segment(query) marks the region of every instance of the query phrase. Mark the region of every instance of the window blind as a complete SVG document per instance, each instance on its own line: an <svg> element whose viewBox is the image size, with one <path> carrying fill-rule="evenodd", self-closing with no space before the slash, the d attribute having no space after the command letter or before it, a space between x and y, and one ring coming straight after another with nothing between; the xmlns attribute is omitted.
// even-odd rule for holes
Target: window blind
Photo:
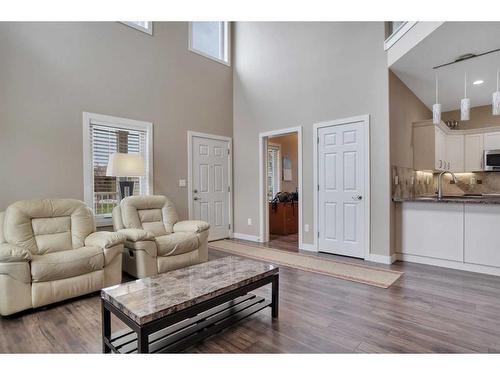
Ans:
<svg viewBox="0 0 500 375"><path fill-rule="evenodd" d="M279 191L280 187L279 172L279 167L280 151L279 147L272 145L268 145L268 166L267 170L268 180L268 197L271 201Z"/></svg>
<svg viewBox="0 0 500 375"><path fill-rule="evenodd" d="M148 181L147 172L145 177L119 177L121 178L106 176L106 172L109 156L115 152L126 153L141 154L147 164L147 131L123 128L95 123L90 123L90 138L93 171L92 175L93 179L93 206L95 215L110 216L113 208L119 203L119 186L118 182L121 180L131 180L135 181L133 195L147 194ZM145 169L148 170L148 164Z"/></svg>

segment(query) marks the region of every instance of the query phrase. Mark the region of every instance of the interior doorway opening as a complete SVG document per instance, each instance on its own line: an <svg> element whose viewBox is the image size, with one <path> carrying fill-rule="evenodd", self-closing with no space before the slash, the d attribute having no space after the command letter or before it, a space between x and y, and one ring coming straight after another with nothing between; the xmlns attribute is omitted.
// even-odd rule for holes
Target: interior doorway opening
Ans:
<svg viewBox="0 0 500 375"><path fill-rule="evenodd" d="M302 216L301 195L302 181L301 128L290 128L261 134L261 159L262 163L261 172L261 231L260 240L270 246L285 250L298 251L301 246L302 238Z"/></svg>

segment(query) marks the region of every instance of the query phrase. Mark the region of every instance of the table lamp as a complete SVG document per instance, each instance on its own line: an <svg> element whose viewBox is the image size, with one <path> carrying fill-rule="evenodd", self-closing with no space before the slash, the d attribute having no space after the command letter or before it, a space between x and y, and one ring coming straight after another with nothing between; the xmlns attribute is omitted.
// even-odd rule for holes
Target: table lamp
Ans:
<svg viewBox="0 0 500 375"><path fill-rule="evenodd" d="M114 153L110 155L105 176L118 177L141 177L145 176L145 168L143 156L138 154L118 153ZM121 199L133 195L134 187L134 181L124 181L120 180L119 182Z"/></svg>

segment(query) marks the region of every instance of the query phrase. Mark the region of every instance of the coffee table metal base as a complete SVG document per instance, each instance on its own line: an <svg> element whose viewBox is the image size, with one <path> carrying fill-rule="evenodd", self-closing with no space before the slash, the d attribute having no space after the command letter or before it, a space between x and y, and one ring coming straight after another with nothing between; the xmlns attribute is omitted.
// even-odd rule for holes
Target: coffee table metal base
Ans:
<svg viewBox="0 0 500 375"><path fill-rule="evenodd" d="M272 316L276 318L278 313L279 273L265 278L185 309L143 325L139 325L110 303L102 299L102 337L103 353L158 353L179 352L202 340L267 307L271 307ZM247 293L269 283L272 284L272 300ZM111 329L111 312L131 328L111 334Z"/></svg>

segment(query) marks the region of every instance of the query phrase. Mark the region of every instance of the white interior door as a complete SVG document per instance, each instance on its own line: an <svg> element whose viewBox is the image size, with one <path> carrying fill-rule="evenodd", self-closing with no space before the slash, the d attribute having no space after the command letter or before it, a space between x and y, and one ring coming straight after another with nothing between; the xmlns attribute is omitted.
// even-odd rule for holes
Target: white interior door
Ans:
<svg viewBox="0 0 500 375"><path fill-rule="evenodd" d="M365 208L364 202L365 196L365 127L363 121L318 128L318 135L318 247L319 251L355 257L364 258Z"/></svg>
<svg viewBox="0 0 500 375"><path fill-rule="evenodd" d="M192 195L192 219L206 221L210 223L210 229L209 240L214 240L229 237L229 178L228 174L229 156L229 141L206 138L199 136L193 136L191 149L192 155L192 174L191 179Z"/></svg>

